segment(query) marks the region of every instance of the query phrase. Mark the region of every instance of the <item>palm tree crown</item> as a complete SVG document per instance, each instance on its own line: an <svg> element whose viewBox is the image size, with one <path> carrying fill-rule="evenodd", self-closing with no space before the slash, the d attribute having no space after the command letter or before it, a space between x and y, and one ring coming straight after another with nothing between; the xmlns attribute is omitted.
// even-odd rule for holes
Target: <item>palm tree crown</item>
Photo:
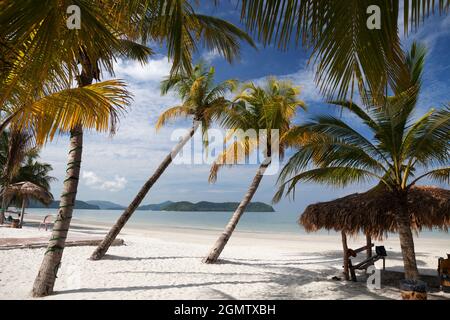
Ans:
<svg viewBox="0 0 450 320"><path fill-rule="evenodd" d="M401 92L383 98L380 105L375 103L366 111L352 102L343 101L333 103L347 110L362 123L369 135L341 119L329 115L316 117L311 121L293 130L295 134L304 137L299 149L284 167L279 178L281 185L273 200L278 201L284 193L293 193L298 182L314 182L344 187L351 183L364 182L375 180L380 184L376 188L382 187L389 192L395 200L392 204L395 214L399 234L406 279L415 279L419 277L411 228L412 220L408 205L410 188L424 178L446 183L450 183L450 104L439 110L431 109L417 120L414 116L421 84L421 75L425 53L424 48L414 44L404 62L408 73L404 73L399 77L400 83L395 87Z"/></svg>
<svg viewBox="0 0 450 320"><path fill-rule="evenodd" d="M215 181L217 177L217 172L222 165L237 163L247 157L258 148L259 135L266 129L267 146L260 146L261 150L269 157L273 146L271 146L271 130L279 130L280 145L275 146L278 150L281 157L284 155L284 150L291 143L291 139L287 134L292 126L292 122L298 108L306 109L305 103L298 98L300 92L300 88L295 86L289 81L281 81L272 77L267 80L264 86L258 86L253 83L248 83L243 85L240 93L235 97L231 106L222 114L219 122L223 128L231 129L231 132L224 141L229 143L232 138L237 138L232 134L239 130L255 130L256 136L252 138L246 137L242 137L232 142L228 149L218 156L212 167L210 177L210 181Z"/></svg>
<svg viewBox="0 0 450 320"><path fill-rule="evenodd" d="M214 82L215 70L213 67L207 68L201 64L194 66L191 74L184 73L175 75L164 80L161 85L161 90L162 94L166 94L171 90L176 91L182 101L181 105L170 108L162 113L157 121L156 128L159 129L166 124L168 120L180 117L192 117L194 121L201 122L203 131L208 129L214 120L216 120L229 104L229 101L224 96L234 90L237 85L237 81L232 79L224 81L218 84Z"/></svg>
<svg viewBox="0 0 450 320"><path fill-rule="evenodd" d="M280 181L284 182L276 197L277 201L288 186L287 193L291 192L299 181L310 181L344 186L348 184L376 179L391 191L399 193L405 192L421 179L426 177L439 182L449 182L450 168L448 166L450 158L450 104L439 110L431 109L418 119L414 117L421 84L421 76L426 49L414 43L405 61L409 71L410 87L397 95L385 98L383 105L373 106L367 111L351 102L332 102L351 113L363 124L368 134L364 133L344 120L328 115L318 116L311 121L293 130L298 134L305 134L310 137L289 161L280 175ZM302 172L312 161L316 168Z"/></svg>

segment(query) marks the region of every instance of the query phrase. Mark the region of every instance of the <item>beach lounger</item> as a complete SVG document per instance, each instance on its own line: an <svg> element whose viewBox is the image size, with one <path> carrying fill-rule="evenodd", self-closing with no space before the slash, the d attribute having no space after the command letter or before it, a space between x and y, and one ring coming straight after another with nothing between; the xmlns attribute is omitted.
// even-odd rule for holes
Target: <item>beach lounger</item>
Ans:
<svg viewBox="0 0 450 320"><path fill-rule="evenodd" d="M48 230L48 226L51 222L52 224L52 215L48 215L46 216L45 216L43 220L39 225L38 230L40 230L42 226L43 227L45 228L45 232L46 231Z"/></svg>
<svg viewBox="0 0 450 320"><path fill-rule="evenodd" d="M349 268L351 276L352 281L357 281L356 276L355 270L367 270L368 267L372 265L377 261L381 259L383 260L383 270L385 270L385 258L387 255L386 251L384 246L377 246L375 247L376 255L373 256L368 258L361 262L353 266L351 260L350 255L348 259ZM362 251L366 249L366 247L363 247L356 250L352 250L352 256L356 257L357 253Z"/></svg>
<svg viewBox="0 0 450 320"><path fill-rule="evenodd" d="M446 259L442 258L439 258L438 263L438 273L440 281L441 290L445 291L446 292L450 292L450 257Z"/></svg>

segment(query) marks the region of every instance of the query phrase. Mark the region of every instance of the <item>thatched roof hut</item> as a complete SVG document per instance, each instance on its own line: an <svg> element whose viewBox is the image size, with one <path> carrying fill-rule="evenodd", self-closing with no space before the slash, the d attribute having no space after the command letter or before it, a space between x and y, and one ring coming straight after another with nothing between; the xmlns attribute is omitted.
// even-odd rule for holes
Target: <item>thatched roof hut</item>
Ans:
<svg viewBox="0 0 450 320"><path fill-rule="evenodd" d="M11 185L4 191L7 199L11 199L15 197L19 198L23 200L35 199L45 204L50 204L53 199L53 195L43 188L33 183L29 182L20 182Z"/></svg>
<svg viewBox="0 0 450 320"><path fill-rule="evenodd" d="M20 221L18 227L21 228L23 224L25 209L30 199L34 199L39 201L47 205L50 204L53 199L53 195L44 188L31 182L25 181L26 182L21 182L10 185L1 193L6 196L6 200L8 203L15 199L15 202L22 201L22 207L20 215Z"/></svg>
<svg viewBox="0 0 450 320"><path fill-rule="evenodd" d="M374 238L380 239L389 232L397 232L397 226L395 218L395 200L391 194L382 188L375 188L364 193L357 193L331 201L309 205L299 219L299 223L309 232L316 231L320 229L342 231L350 235L354 235L358 233L363 233ZM411 216L411 225L414 230L420 231L424 228L436 228L447 231L450 224L450 190L428 186L413 186L410 191L408 199L408 205Z"/></svg>
<svg viewBox="0 0 450 320"><path fill-rule="evenodd" d="M321 229L340 231L342 236L344 263L344 277L349 280L350 251L347 245L347 235L355 235L363 232L366 236L366 246L352 251L354 253L366 250L368 260L372 255L372 238L381 239L388 233L397 232L396 211L396 200L391 193L379 186L366 192L354 194L331 201L309 205L299 219L299 224L303 226L309 233ZM437 228L447 232L450 225L450 190L428 186L412 186L408 196L408 209L410 213L412 229L418 232L425 228L431 229Z"/></svg>

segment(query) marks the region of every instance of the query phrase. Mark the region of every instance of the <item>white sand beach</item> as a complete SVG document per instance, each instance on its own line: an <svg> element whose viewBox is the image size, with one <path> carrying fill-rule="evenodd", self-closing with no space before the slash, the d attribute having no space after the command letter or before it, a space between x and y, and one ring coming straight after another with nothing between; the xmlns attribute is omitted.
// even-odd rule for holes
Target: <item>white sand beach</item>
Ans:
<svg viewBox="0 0 450 320"><path fill-rule="evenodd" d="M107 256L101 261L87 260L94 248L87 246L66 248L53 295L45 299L400 299L399 291L393 286L383 286L378 290L369 290L362 280L357 283L333 280L332 276L341 276L342 256L340 237L333 235L272 234L236 232L225 249L220 263L213 265L202 264L201 259L207 253L220 231L177 228L139 229L126 228L120 237L126 241L124 246L111 247ZM0 250L0 299L31 299L29 293L46 249L29 249ZM437 259L450 251L450 241L446 239L420 237L416 239L416 251L421 274L436 275ZM402 263L398 239L393 237L382 243L376 242L385 246L388 253L386 264L387 270L402 270ZM51 232L29 227L21 229L0 228L0 238L36 237L49 236ZM96 235L100 237L107 231L104 226L75 223L71 233L87 236ZM428 295L430 299L450 299L450 294L435 292ZM365 241L361 239L351 239L350 248L361 247ZM376 267L381 268L382 261L378 261Z"/></svg>

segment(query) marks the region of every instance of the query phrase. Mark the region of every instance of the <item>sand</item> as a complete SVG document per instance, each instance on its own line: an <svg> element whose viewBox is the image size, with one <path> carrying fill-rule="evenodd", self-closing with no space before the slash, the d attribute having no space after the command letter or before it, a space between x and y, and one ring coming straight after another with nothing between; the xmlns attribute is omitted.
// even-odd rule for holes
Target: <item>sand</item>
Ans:
<svg viewBox="0 0 450 320"><path fill-rule="evenodd" d="M69 247L65 249L62 264L55 287L55 294L44 299L400 299L397 287L382 285L381 289L368 289L362 274L357 283L333 280L332 276L340 276L342 263L341 240L337 235L272 234L236 232L222 254L220 264L207 265L200 262L220 232L195 229L173 228L135 229L126 228L120 236L127 245L111 248L108 255L101 261L87 260L95 247ZM0 299L31 299L29 293L46 249L16 249L12 250L0 250ZM420 238L416 239L417 258L421 274L436 275L437 259L450 251L450 239ZM383 242L375 242L385 246L389 255L386 261L387 270L403 270L398 238L393 237ZM51 232L25 226L23 230L0 228L0 238L49 236ZM97 225L78 224L70 233L84 236L105 234L107 228ZM450 294L435 292L428 295L432 299L450 299ZM363 238L350 239L350 248L356 248L363 244ZM376 266L381 269L381 260Z"/></svg>

